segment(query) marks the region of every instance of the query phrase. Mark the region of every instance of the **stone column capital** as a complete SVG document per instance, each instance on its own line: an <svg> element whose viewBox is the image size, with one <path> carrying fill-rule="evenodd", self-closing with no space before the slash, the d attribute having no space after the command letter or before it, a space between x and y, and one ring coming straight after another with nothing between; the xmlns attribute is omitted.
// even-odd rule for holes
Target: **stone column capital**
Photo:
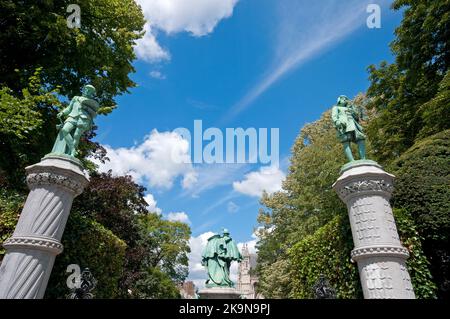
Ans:
<svg viewBox="0 0 450 319"><path fill-rule="evenodd" d="M342 201L347 202L352 196L373 195L381 195L389 200L394 189L394 180L395 176L384 171L379 165L374 162L375 164L368 163L358 164L354 166L349 166L341 171L341 174L337 181L333 184L333 189L335 190Z"/></svg>
<svg viewBox="0 0 450 319"><path fill-rule="evenodd" d="M27 183L30 189L32 189L42 185L57 185L71 192L76 196L80 195L89 182L89 176L84 170L80 162L66 157L53 155L42 158L42 161L36 164L26 167L27 177Z"/></svg>

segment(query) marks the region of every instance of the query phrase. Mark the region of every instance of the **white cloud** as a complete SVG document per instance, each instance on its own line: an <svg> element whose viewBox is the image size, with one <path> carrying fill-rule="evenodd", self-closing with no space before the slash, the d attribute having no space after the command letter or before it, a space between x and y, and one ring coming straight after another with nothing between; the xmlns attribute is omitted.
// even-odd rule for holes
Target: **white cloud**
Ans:
<svg viewBox="0 0 450 319"><path fill-rule="evenodd" d="M166 76L159 71L155 70L154 70L149 73L149 74L152 78L160 80L162 80L166 79Z"/></svg>
<svg viewBox="0 0 450 319"><path fill-rule="evenodd" d="M319 55L334 44L348 36L360 27L365 27L367 18L366 7L373 0L330 0L313 2L309 0L301 0L297 1L277 1L278 11L277 39L273 45L275 49L273 61L262 74L257 82L232 108L224 120L227 120L241 112L251 105L256 99L287 73L295 69L310 59ZM386 3L386 0L380 0L381 3Z"/></svg>
<svg viewBox="0 0 450 319"><path fill-rule="evenodd" d="M230 17L238 0L136 0L141 6L145 16L151 25L169 34L181 32L188 32L195 36L203 36L212 32L220 20Z"/></svg>
<svg viewBox="0 0 450 319"><path fill-rule="evenodd" d="M170 221L176 221L184 223L190 224L190 221L188 215L184 212L172 212L167 215L167 219Z"/></svg>
<svg viewBox="0 0 450 319"><path fill-rule="evenodd" d="M246 174L243 181L237 181L233 183L233 189L243 194L251 196L260 197L264 190L269 194L273 193L282 189L282 182L285 178L285 174L278 168L274 167L261 167L259 171L253 172Z"/></svg>
<svg viewBox="0 0 450 319"><path fill-rule="evenodd" d="M111 169L114 174L121 175L127 174L131 175L136 182L147 184L153 187L168 189L172 187L176 178L182 177L181 185L185 188L191 187L196 181L196 173L190 161L190 157L189 142L176 132L160 132L153 130L150 135L146 136L141 144L128 148L120 148L114 149L107 145L104 146L107 151L107 156L111 159L104 164L94 160L99 167L100 171L105 172Z"/></svg>
<svg viewBox="0 0 450 319"><path fill-rule="evenodd" d="M170 55L168 51L162 48L158 42L157 42L155 34L152 29L148 23L144 27L145 33L144 37L136 41L136 45L134 48L136 55L138 58L150 63L159 62L165 60L170 60Z"/></svg>
<svg viewBox="0 0 450 319"><path fill-rule="evenodd" d="M147 22L145 26L146 34L143 39L138 40L136 48L137 57L149 62L156 62L170 59L170 54L158 44L156 37L157 30L170 34L182 32L187 32L194 36L203 36L211 33L220 21L231 16L234 8L239 0L135 0L141 6Z"/></svg>
<svg viewBox="0 0 450 319"><path fill-rule="evenodd" d="M148 203L147 208L149 211L154 213L161 214L162 210L158 207L157 206L157 202L152 194L148 193L148 194L144 196L144 200Z"/></svg>

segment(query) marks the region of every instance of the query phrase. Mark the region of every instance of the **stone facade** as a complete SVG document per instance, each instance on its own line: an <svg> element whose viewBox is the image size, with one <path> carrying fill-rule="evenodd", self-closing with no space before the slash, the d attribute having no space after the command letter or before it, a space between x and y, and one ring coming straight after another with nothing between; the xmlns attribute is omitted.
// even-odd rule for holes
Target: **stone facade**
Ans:
<svg viewBox="0 0 450 319"><path fill-rule="evenodd" d="M262 299L263 297L259 294L257 294L256 290L258 282L258 277L253 273L256 267L257 261L257 254L250 254L247 244L244 244L241 253L243 259L239 265L238 272L237 290L241 293L242 298L249 299Z"/></svg>
<svg viewBox="0 0 450 319"><path fill-rule="evenodd" d="M197 298L196 293L196 289L195 284L191 281L187 281L185 282L184 282L178 286L180 293L182 299L195 299Z"/></svg>
<svg viewBox="0 0 450 319"><path fill-rule="evenodd" d="M408 250L401 245L389 200L393 191L394 176L386 172L376 163L372 161L358 161L350 165L346 165L337 181L333 187L341 199L347 206L355 248L352 250L351 257L358 265L361 283L365 299L414 299L415 295L406 266L406 261L409 256Z"/></svg>

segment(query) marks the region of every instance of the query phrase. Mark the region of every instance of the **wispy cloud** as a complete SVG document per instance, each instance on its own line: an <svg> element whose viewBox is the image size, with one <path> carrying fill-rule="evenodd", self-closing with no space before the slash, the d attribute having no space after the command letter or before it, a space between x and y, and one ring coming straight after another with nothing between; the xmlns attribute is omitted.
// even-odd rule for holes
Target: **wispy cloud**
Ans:
<svg viewBox="0 0 450 319"><path fill-rule="evenodd" d="M274 45L275 49L273 61L260 77L256 84L232 107L223 120L226 121L248 108L254 101L285 75L289 72L297 68L312 58L322 53L334 44L348 36L357 29L366 25L366 19L368 15L366 11L367 6L373 0L325 0L313 2L309 0L277 2L279 22L277 28L277 36ZM380 3L388 0L381 0Z"/></svg>

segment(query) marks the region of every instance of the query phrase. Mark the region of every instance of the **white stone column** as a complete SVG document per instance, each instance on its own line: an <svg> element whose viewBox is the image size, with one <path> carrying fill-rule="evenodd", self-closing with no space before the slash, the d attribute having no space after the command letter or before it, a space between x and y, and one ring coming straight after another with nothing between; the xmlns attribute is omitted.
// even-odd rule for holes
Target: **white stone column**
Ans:
<svg viewBox="0 0 450 319"><path fill-rule="evenodd" d="M364 160L348 164L341 170L341 174L333 187L341 199L347 206L355 248L351 254L351 259L357 262L362 287L365 299L414 299L415 296L408 271L405 263L409 255L408 250L401 245L389 200L393 191L393 184L394 176L384 171L376 162Z"/></svg>
<svg viewBox="0 0 450 319"><path fill-rule="evenodd" d="M7 251L0 268L0 299L38 299L43 298L56 256L63 251L63 247L60 241L71 209L73 199L81 193L89 180L79 161L62 156L47 156L40 163L27 167L27 183L30 190L19 220L12 237L6 240L3 244Z"/></svg>

